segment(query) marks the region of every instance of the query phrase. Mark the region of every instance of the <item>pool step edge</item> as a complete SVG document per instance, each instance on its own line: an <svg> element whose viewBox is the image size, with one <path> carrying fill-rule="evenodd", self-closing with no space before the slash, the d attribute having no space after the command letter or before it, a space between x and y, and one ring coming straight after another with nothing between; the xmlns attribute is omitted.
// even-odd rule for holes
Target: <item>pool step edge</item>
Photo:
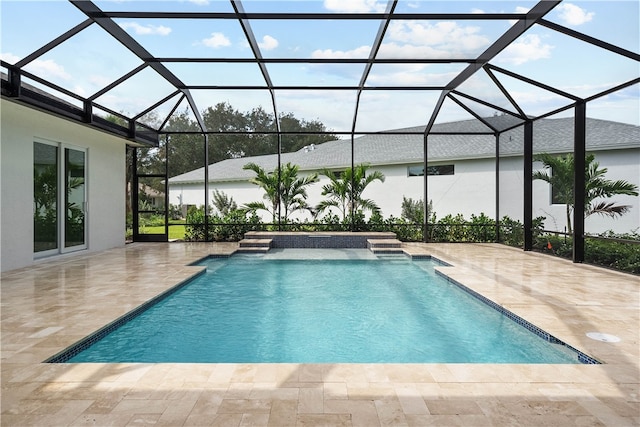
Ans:
<svg viewBox="0 0 640 427"><path fill-rule="evenodd" d="M272 239L249 239L245 238L239 242L239 246L235 253L264 253L270 250L272 243Z"/></svg>
<svg viewBox="0 0 640 427"><path fill-rule="evenodd" d="M402 248L402 242L397 239L367 239L367 245L368 249L375 254L402 254L405 252Z"/></svg>

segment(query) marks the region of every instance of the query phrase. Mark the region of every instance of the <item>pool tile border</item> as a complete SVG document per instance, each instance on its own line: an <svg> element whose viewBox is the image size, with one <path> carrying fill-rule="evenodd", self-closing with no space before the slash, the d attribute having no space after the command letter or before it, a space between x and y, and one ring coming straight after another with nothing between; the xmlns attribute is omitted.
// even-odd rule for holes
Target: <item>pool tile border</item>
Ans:
<svg viewBox="0 0 640 427"><path fill-rule="evenodd" d="M450 283L456 286L511 320L545 340L553 344L557 344L567 348L576 354L579 362L585 364L602 364L602 362L584 353L524 319L509 310L452 278L442 271L436 270L436 274L447 280Z"/></svg>

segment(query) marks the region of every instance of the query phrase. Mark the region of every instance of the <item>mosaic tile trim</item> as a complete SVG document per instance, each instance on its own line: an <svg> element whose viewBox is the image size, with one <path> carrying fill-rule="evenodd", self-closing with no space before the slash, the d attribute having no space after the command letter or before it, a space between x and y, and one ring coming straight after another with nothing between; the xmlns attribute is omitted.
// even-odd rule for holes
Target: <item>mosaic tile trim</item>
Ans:
<svg viewBox="0 0 640 427"><path fill-rule="evenodd" d="M540 328L531 323L507 309L448 276L444 273L440 271L436 271L437 274L444 278L450 283L455 285L472 296L476 298L497 311L511 320L547 341L551 343L561 345L572 351L576 354L579 361L584 364L600 364L603 363L594 358L583 353L579 350L564 342Z"/></svg>
<svg viewBox="0 0 640 427"><path fill-rule="evenodd" d="M404 252L401 248L397 248L390 247L386 248L381 248L369 249L376 254L404 254Z"/></svg>
<svg viewBox="0 0 640 427"><path fill-rule="evenodd" d="M438 258L431 255L409 255L412 260L431 260L433 261L440 266L448 267L452 265ZM447 276L441 273L443 277Z"/></svg>
<svg viewBox="0 0 640 427"><path fill-rule="evenodd" d="M435 260L437 258L434 258L430 255L409 255L412 260L429 260L433 259Z"/></svg>
<svg viewBox="0 0 640 427"><path fill-rule="evenodd" d="M117 319L98 330L62 351L44 361L43 363L64 363L72 358L120 327L146 310L161 301L186 285L193 279L205 273L206 268L162 293L154 297ZM227 256L212 256L215 257L229 257Z"/></svg>
<svg viewBox="0 0 640 427"><path fill-rule="evenodd" d="M186 265L191 266L200 266L200 264L208 259L216 258L228 258L231 256L227 254L210 254L188 264Z"/></svg>
<svg viewBox="0 0 640 427"><path fill-rule="evenodd" d="M388 248L394 248L398 249L402 248L400 243L379 243L368 241L368 247L371 249L376 249L381 248L379 249Z"/></svg>

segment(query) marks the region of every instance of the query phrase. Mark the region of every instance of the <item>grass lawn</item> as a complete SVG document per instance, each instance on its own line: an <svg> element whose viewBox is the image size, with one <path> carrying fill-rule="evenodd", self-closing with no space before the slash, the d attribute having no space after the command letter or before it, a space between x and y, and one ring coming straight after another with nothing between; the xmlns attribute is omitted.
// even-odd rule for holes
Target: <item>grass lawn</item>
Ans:
<svg viewBox="0 0 640 427"><path fill-rule="evenodd" d="M168 238L171 240L176 239L184 239L185 235L185 226L179 222L172 221L170 224L176 224L169 226L169 234ZM140 231L144 234L164 234L164 226L148 226L141 230Z"/></svg>

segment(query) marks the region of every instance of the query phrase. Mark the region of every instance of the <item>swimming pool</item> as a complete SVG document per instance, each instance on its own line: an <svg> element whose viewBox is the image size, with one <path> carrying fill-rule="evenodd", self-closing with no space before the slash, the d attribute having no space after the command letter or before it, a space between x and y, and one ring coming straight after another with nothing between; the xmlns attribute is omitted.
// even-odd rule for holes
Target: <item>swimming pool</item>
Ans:
<svg viewBox="0 0 640 427"><path fill-rule="evenodd" d="M267 256L238 254L228 258L209 258L199 264L207 266L207 271L121 322L93 336L51 361L95 362L294 363L580 363L583 355L555 340L547 341L486 303L435 272L434 267L438 262L431 259L413 259L403 256L378 257L365 250L324 251L312 260L301 255L315 252L284 249ZM338 254L337 259L326 259L329 253Z"/></svg>

